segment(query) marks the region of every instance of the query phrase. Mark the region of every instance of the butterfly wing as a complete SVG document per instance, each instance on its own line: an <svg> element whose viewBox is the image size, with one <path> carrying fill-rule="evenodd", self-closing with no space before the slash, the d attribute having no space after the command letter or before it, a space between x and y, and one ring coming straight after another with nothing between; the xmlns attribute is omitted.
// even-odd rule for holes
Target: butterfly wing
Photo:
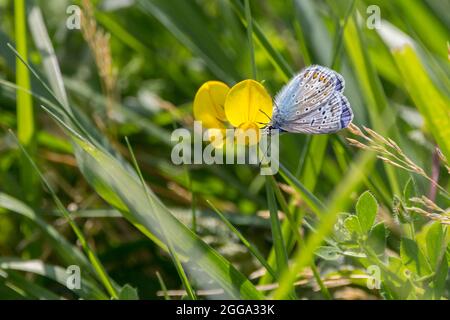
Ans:
<svg viewBox="0 0 450 320"><path fill-rule="evenodd" d="M314 107L308 114L291 121L287 121L280 126L280 129L290 132L298 133L319 134L334 133L348 126L354 117L347 98L338 92L334 92L329 100L322 104Z"/></svg>
<svg viewBox="0 0 450 320"><path fill-rule="evenodd" d="M314 65L305 69L291 80L280 92L275 99L275 108L272 120L272 126L290 132L315 133L332 133L346 127L352 120L353 114L348 101L342 94L345 86L344 78L339 74L332 70L322 66Z"/></svg>

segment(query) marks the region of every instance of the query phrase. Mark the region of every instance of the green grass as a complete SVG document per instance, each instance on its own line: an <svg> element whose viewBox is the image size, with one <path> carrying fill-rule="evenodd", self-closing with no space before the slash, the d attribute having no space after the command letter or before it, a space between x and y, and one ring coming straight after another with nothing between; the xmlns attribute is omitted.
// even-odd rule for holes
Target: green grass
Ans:
<svg viewBox="0 0 450 320"><path fill-rule="evenodd" d="M299 0L286 1L218 0L213 1L141 0L107 12L98 7L95 16L98 26L110 34L111 58L118 77L116 114L104 124L108 104L93 57L79 30L61 30L68 15L54 2L42 2L26 8L27 1L0 3L0 231L0 299L199 299L220 298L243 299L334 299L344 292L357 292L366 298L389 299L446 299L450 298L448 217L450 181L446 158L450 160L450 70L447 57L450 21L440 0L357 1ZM248 77L262 82L272 96L298 71L310 64L322 64L342 73L346 81L345 93L355 113L354 124L367 127L397 143L402 152L439 184L438 188L416 170L407 171L376 157L381 154L352 147L346 138L368 142L346 130L334 135L313 136L286 134L280 136L280 171L274 176L261 176L257 165L174 165L171 160L171 133L174 128L192 129L192 103L197 89L207 80L220 80L231 86ZM367 5L379 5L383 19L402 36L396 40L386 31L367 28ZM82 290L68 289L66 267L77 264L82 270ZM365 277L373 267L380 270L381 288L370 290ZM432 197L432 204L421 196Z"/></svg>
<svg viewBox="0 0 450 320"><path fill-rule="evenodd" d="M17 134L20 141L30 152L34 154L35 144L35 123L32 96L28 93L24 91L17 91L16 104L17 111L16 115L17 119ZM16 46L19 53L26 59L28 58L27 30L26 15L26 6L24 0L14 0L14 21L15 33L14 38L16 42ZM36 186L36 176L33 171L27 160L21 157L21 182L23 188L26 193L28 202L32 202L36 201L38 193L34 192ZM16 84L21 87L27 90L31 89L30 76L29 71L23 63L17 57L16 62Z"/></svg>

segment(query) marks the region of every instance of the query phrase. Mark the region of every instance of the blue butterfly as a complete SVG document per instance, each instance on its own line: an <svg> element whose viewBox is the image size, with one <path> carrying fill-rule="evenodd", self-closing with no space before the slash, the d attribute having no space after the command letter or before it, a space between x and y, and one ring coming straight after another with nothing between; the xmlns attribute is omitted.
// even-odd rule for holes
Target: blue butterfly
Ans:
<svg viewBox="0 0 450 320"><path fill-rule="evenodd" d="M345 83L344 78L338 73L328 68L317 65L313 65L304 69L290 80L275 97L273 115L265 130L270 134L273 129L277 129L281 132L285 132L316 134L320 134L333 133L347 127L351 122L353 118L353 112L347 99L343 94Z"/></svg>

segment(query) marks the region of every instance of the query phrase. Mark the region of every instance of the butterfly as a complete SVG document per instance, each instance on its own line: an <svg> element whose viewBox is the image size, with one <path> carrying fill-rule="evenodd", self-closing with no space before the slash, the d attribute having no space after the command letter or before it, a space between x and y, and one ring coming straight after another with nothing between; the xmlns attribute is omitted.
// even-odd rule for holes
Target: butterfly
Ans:
<svg viewBox="0 0 450 320"><path fill-rule="evenodd" d="M353 118L353 112L347 99L343 94L345 83L344 78L338 73L328 68L318 65L313 65L304 69L290 80L280 91L275 98L272 118L264 130L270 134L272 130L277 129L281 132L286 132L316 134L322 134L333 133L347 127L351 122Z"/></svg>

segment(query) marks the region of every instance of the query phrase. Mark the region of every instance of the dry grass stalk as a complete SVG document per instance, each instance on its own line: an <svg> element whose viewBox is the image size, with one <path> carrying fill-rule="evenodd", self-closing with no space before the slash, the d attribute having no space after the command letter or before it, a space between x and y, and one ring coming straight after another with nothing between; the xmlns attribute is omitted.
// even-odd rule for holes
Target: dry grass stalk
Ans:
<svg viewBox="0 0 450 320"><path fill-rule="evenodd" d="M407 210L411 212L417 213L432 220L437 221L442 224L446 225L450 225L450 211L445 214L441 214L433 212L430 212L421 208L417 207L407 207Z"/></svg>
<svg viewBox="0 0 450 320"><path fill-rule="evenodd" d="M408 199L413 203L417 204L418 206L405 207L405 211L406 210L411 213L417 213L423 216L446 225L450 225L450 210L447 209L447 211L443 209L430 199L425 196L421 197L415 197Z"/></svg>
<svg viewBox="0 0 450 320"><path fill-rule="evenodd" d="M93 6L90 0L82 0L82 9L81 30L84 38L94 56L94 58L101 80L102 89L107 99L107 103L106 108L108 117L113 118L113 110L117 102L117 76L114 70L110 46L110 35L100 28L98 26L95 19Z"/></svg>
<svg viewBox="0 0 450 320"><path fill-rule="evenodd" d="M403 151L396 142L389 138L384 137L370 128L363 127L364 133L360 128L353 124L348 127L348 129L352 134L362 139L362 141L350 138L346 140L353 146L361 149L373 151L377 153L377 158L378 158L388 164L419 175L430 181L434 185L446 194L450 194L433 179L420 167L411 160ZM449 172L450 173L449 167L444 156L440 152L439 156Z"/></svg>

